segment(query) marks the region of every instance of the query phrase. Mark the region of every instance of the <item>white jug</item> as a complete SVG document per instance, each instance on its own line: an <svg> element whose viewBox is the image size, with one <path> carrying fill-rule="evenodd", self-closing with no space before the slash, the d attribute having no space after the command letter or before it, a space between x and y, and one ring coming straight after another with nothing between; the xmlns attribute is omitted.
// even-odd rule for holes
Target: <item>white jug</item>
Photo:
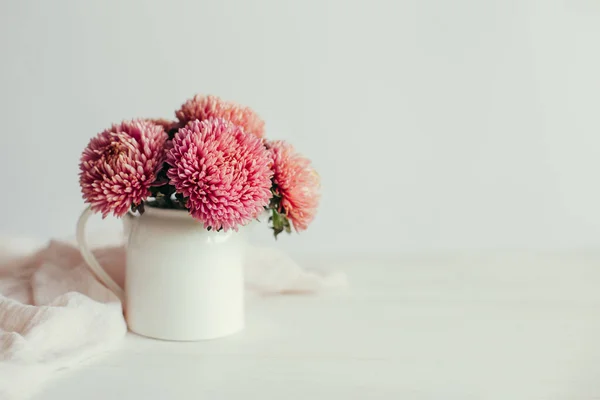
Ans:
<svg viewBox="0 0 600 400"><path fill-rule="evenodd" d="M217 338L231 334L244 328L244 300L243 255L245 244L241 233L233 231L226 232L208 231L185 211L146 207L145 211L140 217L129 214L123 217L128 238L126 249L125 290L121 288L102 268L90 250L85 238L85 225L92 212L89 206L81 215L77 228L77 239L83 257L94 274L119 297L125 306L125 314L130 330L144 336L166 340L189 341Z"/></svg>

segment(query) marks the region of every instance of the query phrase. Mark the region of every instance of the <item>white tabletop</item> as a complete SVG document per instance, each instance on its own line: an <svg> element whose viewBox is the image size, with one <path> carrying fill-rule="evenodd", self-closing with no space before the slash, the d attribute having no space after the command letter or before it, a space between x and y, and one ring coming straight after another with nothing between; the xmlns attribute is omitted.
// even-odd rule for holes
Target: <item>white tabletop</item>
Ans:
<svg viewBox="0 0 600 400"><path fill-rule="evenodd" d="M170 343L128 335L121 348L79 369L62 373L48 384L36 400L177 399L397 399L408 400L497 399L508 400L563 399L567 400L600 399L600 256L579 253L570 255L453 256L336 263L348 272L351 287L346 289L314 295L296 295L249 298L247 304L247 327L244 332L228 338L196 343Z"/></svg>

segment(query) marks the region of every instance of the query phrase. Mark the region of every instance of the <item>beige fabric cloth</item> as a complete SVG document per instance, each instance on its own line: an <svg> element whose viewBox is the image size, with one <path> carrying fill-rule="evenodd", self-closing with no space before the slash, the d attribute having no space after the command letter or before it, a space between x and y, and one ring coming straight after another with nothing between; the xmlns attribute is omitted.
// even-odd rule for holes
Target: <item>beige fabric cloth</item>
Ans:
<svg viewBox="0 0 600 400"><path fill-rule="evenodd" d="M25 399L38 390L41 384L59 370L73 367L113 349L127 332L126 325L118 298L95 279L84 263L77 248L70 243L54 241L42 245L35 241L19 239L6 239L0 242L0 400ZM345 276L340 273L329 275L308 271L300 267L284 253L276 249L251 247L248 251L245 271L248 288L261 293L280 293L313 292L324 288L345 285ZM96 257L118 283L122 283L125 260L125 251L120 245L95 250Z"/></svg>

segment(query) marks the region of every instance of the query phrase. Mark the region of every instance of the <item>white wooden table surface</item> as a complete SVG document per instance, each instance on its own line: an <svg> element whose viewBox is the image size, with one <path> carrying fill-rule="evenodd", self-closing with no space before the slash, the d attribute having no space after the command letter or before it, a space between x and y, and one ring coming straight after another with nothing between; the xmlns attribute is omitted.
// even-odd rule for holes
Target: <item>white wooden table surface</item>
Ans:
<svg viewBox="0 0 600 400"><path fill-rule="evenodd" d="M391 399L414 400L492 399L513 400L560 399L600 399L600 256L580 253L568 255L455 256L343 262L336 263L347 271L351 284L348 289L309 296L250 297L247 304L247 328L243 333L224 339L195 343L174 343L157 341L129 335L118 350L80 369L65 372L45 386L35 400L180 399Z"/></svg>

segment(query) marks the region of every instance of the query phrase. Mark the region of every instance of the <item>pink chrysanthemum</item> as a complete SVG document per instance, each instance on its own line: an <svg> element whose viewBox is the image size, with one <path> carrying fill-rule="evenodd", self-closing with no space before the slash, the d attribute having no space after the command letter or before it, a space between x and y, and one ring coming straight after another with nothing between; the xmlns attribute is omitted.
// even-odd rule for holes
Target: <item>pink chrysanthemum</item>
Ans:
<svg viewBox="0 0 600 400"><path fill-rule="evenodd" d="M203 222L205 228L229 230L249 222L260 214L271 198L270 192L272 172L270 168L271 160L270 155L258 137L245 134L242 128L224 119L211 118L203 121L195 120L179 130L172 141L173 147L167 154L167 163L172 166L167 173L171 184L188 199L186 205L193 217Z"/></svg>
<svg viewBox="0 0 600 400"><path fill-rule="evenodd" d="M202 121L209 118L223 118L243 128L244 132L252 134L260 138L264 137L264 129L265 123L251 108L244 107L232 102L225 101L215 96L205 96L197 95L184 103L180 109L176 112L176 116L180 122L180 126L185 126L189 121L198 120Z"/></svg>
<svg viewBox="0 0 600 400"><path fill-rule="evenodd" d="M310 160L298 154L290 143L282 141L272 141L268 143L268 147L272 154L274 175L273 180L276 187L276 194L281 197L280 204L286 217L292 222L296 231L305 230L316 215L320 197L320 178L311 165Z"/></svg>
<svg viewBox="0 0 600 400"><path fill-rule="evenodd" d="M147 121L160 126L167 132L175 128L177 128L178 124L178 122L161 118L158 118L154 119L147 119Z"/></svg>
<svg viewBox="0 0 600 400"><path fill-rule="evenodd" d="M116 216L122 216L127 212L131 205L138 205L149 196L149 189L156 179L157 174L163 164L165 155L164 147L167 136L162 127L143 120L134 120L116 124L92 138L81 157L80 166L80 184L84 200L89 203L94 211L101 212L104 218L110 213Z"/></svg>

